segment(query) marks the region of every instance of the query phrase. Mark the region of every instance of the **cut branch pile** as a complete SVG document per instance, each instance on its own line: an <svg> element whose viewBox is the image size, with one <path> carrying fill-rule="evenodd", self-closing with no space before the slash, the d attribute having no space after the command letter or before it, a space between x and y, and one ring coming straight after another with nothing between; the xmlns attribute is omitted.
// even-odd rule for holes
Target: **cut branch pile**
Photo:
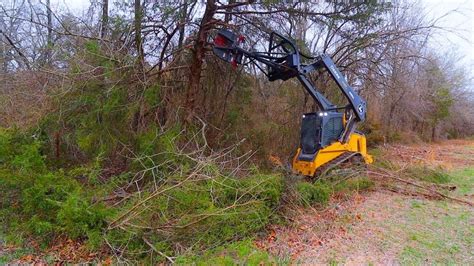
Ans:
<svg viewBox="0 0 474 266"><path fill-rule="evenodd" d="M255 170L251 171L242 167L253 153L249 152L239 156L234 155L238 145L234 145L220 151L211 151L203 139L203 134L199 132L192 136L190 141L164 154L157 154L136 157L142 167L120 191L130 191L125 199L115 204L120 210L110 219L105 237L107 243L118 260L137 259L144 257L153 258L153 254L172 263L179 255L203 250L224 244L229 241L243 238L256 232L267 225L279 202L283 184L281 176L277 174L262 174ZM158 259L154 262L162 261Z"/></svg>
<svg viewBox="0 0 474 266"><path fill-rule="evenodd" d="M401 183L405 184L417 189L416 191L411 191L411 195L419 194L426 197L435 198L442 198L451 200L459 203L466 204L469 206L474 207L474 203L467 200L454 197L440 191L443 190L453 190L457 187L447 185L430 183L429 185L425 182L417 181L403 173L407 168L406 166L400 169L395 171L391 171L380 167L374 166L370 166L368 172L369 176L373 176L384 179L389 179ZM401 192L404 190L400 188L396 189L392 189L392 191L397 192Z"/></svg>

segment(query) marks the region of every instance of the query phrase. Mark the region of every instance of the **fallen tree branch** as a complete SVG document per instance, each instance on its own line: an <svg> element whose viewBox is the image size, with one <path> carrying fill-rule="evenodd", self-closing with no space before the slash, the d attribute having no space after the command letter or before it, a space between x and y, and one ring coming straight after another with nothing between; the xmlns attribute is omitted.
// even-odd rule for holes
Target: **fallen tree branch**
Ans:
<svg viewBox="0 0 474 266"><path fill-rule="evenodd" d="M149 243L149 240L144 237L142 237L143 240L152 250L168 260L171 264L174 264L174 260L170 257L166 255L158 250L156 248L150 241Z"/></svg>
<svg viewBox="0 0 474 266"><path fill-rule="evenodd" d="M369 173L376 175L393 179L416 187L428 191L444 198L446 198L457 202L466 204L470 206L470 207L474 207L474 203L466 200L453 197L447 195L436 190L431 189L411 181L401 178L395 176L389 173L382 173L374 171L369 171Z"/></svg>
<svg viewBox="0 0 474 266"><path fill-rule="evenodd" d="M196 175L197 171L196 169L196 171L192 173L185 179L178 183L172 186L167 187L162 190L156 191L151 194L147 197L136 204L110 223L108 228L109 230L114 228L117 227L124 218L136 209L144 204L151 199L165 192L173 189L180 186ZM201 167L197 169L201 171L202 165Z"/></svg>

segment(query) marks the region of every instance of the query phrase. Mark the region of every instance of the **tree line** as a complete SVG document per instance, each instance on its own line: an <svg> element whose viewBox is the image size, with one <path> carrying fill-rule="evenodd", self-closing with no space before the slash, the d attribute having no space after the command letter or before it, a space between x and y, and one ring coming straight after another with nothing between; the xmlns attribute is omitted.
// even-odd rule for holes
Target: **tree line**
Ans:
<svg viewBox="0 0 474 266"><path fill-rule="evenodd" d="M114 2L108 0L94 1L81 13L70 12L65 6L52 6L50 1L10 0L3 2L0 13L1 37L0 61L1 95L2 104L0 121L3 126L32 125L49 112L77 113L88 108L71 110L71 104L64 104L92 84L102 97L111 97L116 87L125 87L127 102L121 107L131 109L129 124L131 131L138 132L147 128L152 124L168 127L176 123L191 124L201 120L209 125L207 134L212 144L216 145L248 136L252 147L271 153L290 150L275 144L265 136L296 146L298 132L288 129L297 127L301 113L317 110L317 107L295 81L269 83L259 70L251 66L234 69L217 60L210 51L212 39L217 29L227 28L246 36L246 45L249 49L262 50L266 46L270 32L275 31L292 38L301 50L309 54L327 53L331 56L353 86L368 101L369 119L363 126L372 143L405 140L431 140L469 136L474 131L474 121L470 113L473 103L469 72L456 64L456 58L437 53L429 44L433 34L447 30L438 25L439 19L429 19L419 4L408 1L214 1L157 1L141 0ZM319 73L313 77L314 84L337 103L343 99L324 73ZM65 132L73 129L64 121L59 123ZM152 104L145 103L153 98Z"/></svg>

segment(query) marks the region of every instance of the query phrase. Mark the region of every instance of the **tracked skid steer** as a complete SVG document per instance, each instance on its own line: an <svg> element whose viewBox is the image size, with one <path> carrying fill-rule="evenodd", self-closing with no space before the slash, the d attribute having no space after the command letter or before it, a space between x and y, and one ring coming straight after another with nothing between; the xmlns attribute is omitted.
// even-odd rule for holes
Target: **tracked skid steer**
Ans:
<svg viewBox="0 0 474 266"><path fill-rule="evenodd" d="M366 103L354 90L348 83L329 56L322 54L315 57L311 57L300 52L292 41L279 34L274 32L270 34L270 39L267 51L262 52L248 51L241 47L245 40L242 36L237 35L223 28L217 34L214 40L213 53L221 59L235 66L252 63L265 74L270 81L280 80L284 81L293 78L297 78L305 89L318 105L319 111L302 115L300 144L292 160L292 172L310 177L317 176L322 170L359 156L367 164L373 163L373 157L367 153L365 134L355 130L357 123L366 120ZM312 83L309 78L309 74L323 69L328 72L342 92L348 103L344 106L337 106L331 103ZM302 64L303 58L312 62L308 64Z"/></svg>

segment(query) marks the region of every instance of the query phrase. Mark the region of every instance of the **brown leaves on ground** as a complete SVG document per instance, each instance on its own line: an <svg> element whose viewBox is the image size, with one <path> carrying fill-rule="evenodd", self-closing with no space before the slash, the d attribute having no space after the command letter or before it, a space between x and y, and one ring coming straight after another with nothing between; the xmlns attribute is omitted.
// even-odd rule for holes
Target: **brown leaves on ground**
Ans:
<svg viewBox="0 0 474 266"><path fill-rule="evenodd" d="M321 211L312 208L296 209L292 215L294 218L290 226L282 225L274 225L269 228L269 233L266 237L256 241L257 246L271 253L280 257L290 257L293 261L309 250L318 249L326 245L332 239L336 237L343 237L347 236L347 231L346 224L354 224L363 219L364 214L357 212L358 206L365 201L366 196L356 193L342 201L336 197L332 198L328 208Z"/></svg>
<svg viewBox="0 0 474 266"><path fill-rule="evenodd" d="M283 164L281 160L278 156L272 155L270 155L268 159L273 166L276 167L283 167Z"/></svg>
<svg viewBox="0 0 474 266"><path fill-rule="evenodd" d="M20 264L50 265L52 260L53 265L62 265L65 263L83 263L94 262L100 265L111 265L112 261L110 257L106 257L106 252L91 252L87 247L83 241L62 238L58 238L50 248L42 252L38 251L37 253L23 256L12 263ZM32 243L32 245L36 250L40 250L36 243ZM97 258L105 258L102 262ZM49 257L48 261L45 259Z"/></svg>

